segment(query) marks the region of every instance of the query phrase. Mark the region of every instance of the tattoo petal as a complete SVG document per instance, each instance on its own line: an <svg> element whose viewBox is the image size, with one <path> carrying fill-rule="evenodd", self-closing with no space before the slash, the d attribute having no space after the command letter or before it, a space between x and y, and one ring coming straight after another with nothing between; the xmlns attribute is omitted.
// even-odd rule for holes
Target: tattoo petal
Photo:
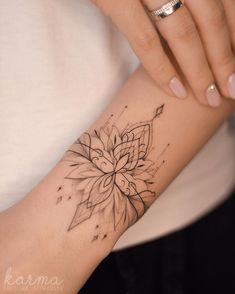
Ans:
<svg viewBox="0 0 235 294"><path fill-rule="evenodd" d="M157 169L156 164L148 158L152 144L153 128L153 121L163 113L164 104L156 109L153 117L150 121L138 123L132 125L120 132L114 122L111 127L106 124L98 130L94 130L94 134L85 133L77 140L66 154L64 160L72 163L70 172L66 176L63 183L57 191L58 193L62 193L70 198L76 196L77 204L74 216L67 230L71 230L79 224L89 219L95 214L99 213L100 224L96 226L96 230L93 240L98 240L100 235L103 239L107 237L107 233L116 229L119 224L128 226L134 223L147 209L156 196L154 192L149 189L150 181L156 173ZM59 195L57 203L62 203L63 196Z"/></svg>

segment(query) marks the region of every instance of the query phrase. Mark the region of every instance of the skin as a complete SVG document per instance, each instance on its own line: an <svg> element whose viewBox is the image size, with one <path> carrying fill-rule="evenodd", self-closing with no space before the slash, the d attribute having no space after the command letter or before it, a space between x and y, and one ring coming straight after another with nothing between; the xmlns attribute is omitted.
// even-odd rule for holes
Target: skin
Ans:
<svg viewBox="0 0 235 294"><path fill-rule="evenodd" d="M30 274L36 277L42 275L50 277L54 276L63 281L61 289L52 293L77 293L92 272L112 249L116 241L132 223L121 224L114 230L110 230L106 239L100 238L93 240L95 226L97 225L98 213L76 225L73 229L67 231L74 214L77 202L83 196L81 191L69 201L62 201L57 204L58 196L58 189L71 169L70 162L65 160L67 151L52 171L31 191L27 194L23 200L0 215L0 283L1 293L9 293L9 288L4 290L7 268L12 267L13 280L19 276L26 277ZM170 147L164 154L163 158L165 163L153 178L152 190L157 193L153 201L159 196L221 125L231 114L235 108L235 101L224 99L220 108L216 109L205 107L197 103L189 88L189 98L183 101L176 99L172 99L159 89L143 68L139 68L115 97L110 105L100 118L92 125L88 132L94 134L94 130L98 130L105 125L111 113L119 114L127 104L128 106L118 123L119 130L124 130L127 124L133 124L149 120L152 116L157 107L164 104L164 112L154 121L153 140L152 145L155 151L148 154L148 159L156 161L156 157L170 142ZM19 293L18 287L9 286L12 293ZM34 293L46 293L39 286ZM74 148L74 144L67 149ZM137 205L137 210L141 209Z"/></svg>
<svg viewBox="0 0 235 294"><path fill-rule="evenodd" d="M231 91L229 84L231 83L231 77L235 72L235 62L234 49L235 37L234 33L235 27L234 23L235 15L235 4L234 0L185 0L185 5L168 17L158 21L149 17L147 10L152 10L157 9L169 1L163 0L122 0L118 1L112 0L93 0L92 2L106 15L110 17L114 23L125 36L146 70L154 80L158 86L162 88L167 94L183 98L187 96L187 91L176 94L171 87L173 78L181 82L183 87L184 81L180 77L179 72L169 58L162 45L161 38L166 41L187 81L199 102L206 105L216 106L220 105L219 98L220 94L225 97L231 98L235 99L235 93ZM207 92L212 86L219 91L216 105L211 105Z"/></svg>

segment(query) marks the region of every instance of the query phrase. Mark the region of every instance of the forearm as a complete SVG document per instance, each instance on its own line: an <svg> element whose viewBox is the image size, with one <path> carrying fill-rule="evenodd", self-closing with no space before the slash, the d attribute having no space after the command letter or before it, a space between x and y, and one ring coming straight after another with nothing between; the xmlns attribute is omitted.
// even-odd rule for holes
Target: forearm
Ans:
<svg viewBox="0 0 235 294"><path fill-rule="evenodd" d="M56 167L46 176L44 180L19 203L0 216L0 236L1 267L0 272L3 278L7 268L11 265L16 276L29 274L38 275L57 276L64 280L63 287L63 293L75 293L102 259L108 254L121 234L141 216L151 204L170 183L213 134L220 125L230 114L234 108L234 102L226 100L219 109L212 109L199 105L192 96L182 101L168 97L160 91L141 68L130 79L98 121L70 147ZM17 246L20 250L20 259L17 250Z"/></svg>

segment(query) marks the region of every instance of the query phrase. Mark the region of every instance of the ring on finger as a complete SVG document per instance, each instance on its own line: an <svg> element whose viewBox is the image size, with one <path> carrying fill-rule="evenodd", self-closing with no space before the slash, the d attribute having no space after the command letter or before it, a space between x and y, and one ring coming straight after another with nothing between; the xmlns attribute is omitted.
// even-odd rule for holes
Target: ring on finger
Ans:
<svg viewBox="0 0 235 294"><path fill-rule="evenodd" d="M154 19L158 21L171 15L176 12L179 8L180 8L185 4L180 0L174 0L170 1L159 8L152 10L148 10L150 14Z"/></svg>

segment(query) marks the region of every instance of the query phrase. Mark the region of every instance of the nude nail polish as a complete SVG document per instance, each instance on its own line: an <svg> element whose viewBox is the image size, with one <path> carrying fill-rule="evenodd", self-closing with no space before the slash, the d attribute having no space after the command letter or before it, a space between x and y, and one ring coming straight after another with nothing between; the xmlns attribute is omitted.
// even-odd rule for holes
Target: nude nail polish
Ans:
<svg viewBox="0 0 235 294"><path fill-rule="evenodd" d="M230 96L230 98L235 99L235 73L231 74L228 80L228 89Z"/></svg>
<svg viewBox="0 0 235 294"><path fill-rule="evenodd" d="M184 86L180 80L178 78L174 77L175 78L172 78L169 85L172 91L175 95L176 97L181 98L186 98L187 94L187 92Z"/></svg>
<svg viewBox="0 0 235 294"><path fill-rule="evenodd" d="M207 101L210 106L213 107L219 107L221 103L221 97L217 88L216 85L213 84L209 86L206 92Z"/></svg>

